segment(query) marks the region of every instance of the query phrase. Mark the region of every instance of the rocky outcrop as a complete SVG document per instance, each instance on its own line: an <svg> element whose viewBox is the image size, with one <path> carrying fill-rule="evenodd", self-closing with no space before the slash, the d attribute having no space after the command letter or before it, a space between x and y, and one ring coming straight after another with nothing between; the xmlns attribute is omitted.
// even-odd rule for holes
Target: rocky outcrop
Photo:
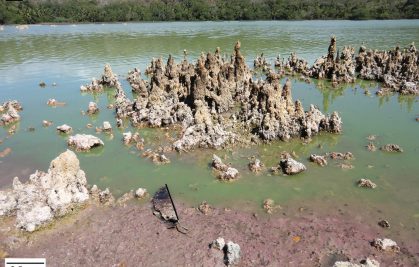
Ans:
<svg viewBox="0 0 419 267"><path fill-rule="evenodd" d="M371 243L372 246L382 251L393 252L400 252L400 248L395 241L385 238L384 239L376 238Z"/></svg>
<svg viewBox="0 0 419 267"><path fill-rule="evenodd" d="M221 158L220 158L214 154L213 157L212 161L212 165L213 169L217 172L217 177L219 180L226 181L233 181L239 178L239 174L238 170L227 165L222 162Z"/></svg>
<svg viewBox="0 0 419 267"><path fill-rule="evenodd" d="M21 183L17 177L14 178L12 190L1 192L0 197L0 216L5 215L12 215L16 214L16 227L23 230L31 232L50 222L55 218L66 214L72 211L75 206L89 200L89 193L86 187L87 182L84 171L80 169L79 161L73 151L67 150L51 162L48 172L37 171L29 177L29 181L25 183Z"/></svg>
<svg viewBox="0 0 419 267"><path fill-rule="evenodd" d="M396 152L400 153L404 151L403 150L399 145L395 144L387 144L385 145L381 147L380 146L380 150L387 152Z"/></svg>
<svg viewBox="0 0 419 267"><path fill-rule="evenodd" d="M0 122L0 126L3 125L7 125L16 122L20 120L20 116L18 112L22 110L22 106L21 105L18 101L14 100L10 101L8 101L3 103L0 107L0 113L4 113L1 115Z"/></svg>
<svg viewBox="0 0 419 267"><path fill-rule="evenodd" d="M103 141L96 137L91 135L83 134L77 134L74 136L70 136L67 143L70 147L74 147L76 151L89 151L91 148L104 145Z"/></svg>
<svg viewBox="0 0 419 267"><path fill-rule="evenodd" d="M106 64L104 68L104 72L101 78L102 79L98 79L92 78L91 84L83 85L79 88L81 92L102 92L104 87L104 86L109 87L113 87L115 88L118 84L119 86L119 81L117 75L113 73L111 68L109 64Z"/></svg>

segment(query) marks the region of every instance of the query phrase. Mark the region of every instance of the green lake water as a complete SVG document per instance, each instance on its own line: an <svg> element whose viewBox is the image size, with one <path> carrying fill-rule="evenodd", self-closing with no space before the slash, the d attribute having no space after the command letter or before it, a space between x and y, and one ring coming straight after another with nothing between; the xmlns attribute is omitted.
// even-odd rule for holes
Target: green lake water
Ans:
<svg viewBox="0 0 419 267"><path fill-rule="evenodd" d="M286 58L293 50L312 64L317 57L326 54L330 36L336 34L338 47L351 44L357 50L361 44L378 49L389 49L397 45L408 46L413 40L419 45L419 20L395 21L308 21L286 22L203 22L61 25L32 25L26 30L19 31L13 26L6 26L0 33L0 102L12 99L18 99L24 106L16 134L8 138L7 127L0 128L0 151L7 147L12 148L12 154L0 159L0 186L8 187L15 175L25 180L35 169L47 170L50 161L66 149L66 136L57 134L55 127L64 123L73 127L75 133L95 134L105 142L105 146L88 153L78 153L82 169L86 172L89 184L97 184L100 188L110 187L116 196L137 187L146 187L151 193L167 182L176 198L193 205L205 200L214 205L258 210L264 198L271 198L284 207L306 206L319 212L327 212L344 206L364 216L375 214L371 220L376 221L379 215L393 220L396 230L419 235L419 168L419 123L414 120L419 114L418 97L377 97L374 93L380 85L366 81L334 89L326 82L313 81L310 85L293 79L293 97L301 99L305 107L314 104L327 113L337 110L343 119L344 130L342 135L323 134L315 137L306 146L299 140L273 143L228 151L201 150L184 154L168 153L172 164L157 166L141 156L134 147L125 147L122 142L122 132L114 128L114 137L104 134L96 134L94 129L86 129L87 122L99 127L106 119L115 127L114 111L105 107L113 101L113 89L97 95L79 93L79 86L102 74L104 63L110 63L114 72L120 75L125 90L131 98L131 90L124 78L129 70L138 67L143 71L153 57L173 55L177 62L183 57L183 49L188 50L190 60L194 60L201 52L213 51L219 46L223 53L231 54L236 41L241 40L242 52L250 65L257 54L263 53L272 63L278 54ZM252 174L247 168L248 158L255 154L268 167L276 165L282 151L294 151L309 170L296 176L272 176L265 172L259 175ZM240 181L232 183L222 183L217 181L209 166L213 152L228 159L241 173ZM333 161L323 168L311 163L307 159L311 153L322 153L330 151L351 152L356 156L351 162L353 169L343 170ZM404 148L404 153L394 154L367 151L365 147L368 143L366 137L371 134L377 135L376 147L389 143L396 143ZM140 129L139 133L146 139L146 147L164 134L162 130ZM355 183L364 176L377 183L378 188L374 190L359 189ZM86 110L89 101L98 102L100 114L94 117L82 116L81 111ZM66 106L53 108L45 105L49 97L66 102ZM42 120L53 120L54 126L47 128L42 127ZM44 89L38 86L40 80L48 83ZM370 90L371 96L364 95L365 89ZM34 132L27 131L28 127L36 127ZM51 86L54 81L58 86Z"/></svg>

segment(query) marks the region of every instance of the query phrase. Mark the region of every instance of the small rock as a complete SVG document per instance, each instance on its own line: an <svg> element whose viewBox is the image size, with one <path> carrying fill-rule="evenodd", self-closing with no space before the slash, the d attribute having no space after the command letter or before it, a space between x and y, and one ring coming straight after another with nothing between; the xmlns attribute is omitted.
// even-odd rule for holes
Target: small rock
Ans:
<svg viewBox="0 0 419 267"><path fill-rule="evenodd" d="M99 192L99 202L102 204L107 205L111 205L113 204L115 200L112 194L109 189L110 188L107 188L103 191Z"/></svg>
<svg viewBox="0 0 419 267"><path fill-rule="evenodd" d="M103 141L96 137L92 135L80 134L76 134L75 136L71 136L68 140L68 144L69 146L73 146L75 147L77 151L87 151L94 147L98 146L102 146L104 145Z"/></svg>
<svg viewBox="0 0 419 267"><path fill-rule="evenodd" d="M231 241L229 241L226 245L224 249L225 251L226 264L229 265L231 265L238 264L238 263L240 259L240 247L238 244L234 243Z"/></svg>
<svg viewBox="0 0 419 267"><path fill-rule="evenodd" d="M86 128L93 128L93 125L89 123L86 125Z"/></svg>
<svg viewBox="0 0 419 267"><path fill-rule="evenodd" d="M112 127L110 123L108 121L104 121L103 124L103 131L108 132L112 131Z"/></svg>
<svg viewBox="0 0 419 267"><path fill-rule="evenodd" d="M362 178L358 182L358 187L369 188L373 189L377 187L377 185L371 181L371 180Z"/></svg>
<svg viewBox="0 0 419 267"><path fill-rule="evenodd" d="M382 227L383 228L390 228L390 225L388 221L386 220L382 220L378 222L378 225Z"/></svg>
<svg viewBox="0 0 419 267"><path fill-rule="evenodd" d="M364 260L363 260L359 263L361 264L353 263L352 263L348 261L338 261L334 263L333 267L378 267L380 266L379 262L373 259L366 258L368 259Z"/></svg>
<svg viewBox="0 0 419 267"><path fill-rule="evenodd" d="M399 152L399 153L403 152L403 150L399 145L395 144L387 144L383 146L380 149L380 150L388 152Z"/></svg>
<svg viewBox="0 0 419 267"><path fill-rule="evenodd" d="M218 179L225 181L230 181L235 180L238 178L239 174L238 170L234 168L230 167L222 162L221 158L217 156L214 153L212 161L212 166L218 173Z"/></svg>
<svg viewBox="0 0 419 267"><path fill-rule="evenodd" d="M263 202L263 207L265 211L269 214L272 214L274 210L274 200L270 199L265 199Z"/></svg>
<svg viewBox="0 0 419 267"><path fill-rule="evenodd" d="M147 194L147 190L143 188L138 188L135 192L135 197L140 199L145 197Z"/></svg>
<svg viewBox="0 0 419 267"><path fill-rule="evenodd" d="M248 164L248 166L250 170L251 171L255 173L257 173L261 171L264 166L264 165L259 159L255 158Z"/></svg>
<svg viewBox="0 0 419 267"><path fill-rule="evenodd" d="M132 189L131 191L124 194L119 198L117 199L116 204L121 205L125 204L128 201L134 198L135 196L135 194Z"/></svg>
<svg viewBox="0 0 419 267"><path fill-rule="evenodd" d="M396 242L390 239L384 238L385 239L376 238L371 243L372 246L380 250L385 251L398 252L400 251L400 247L398 246Z"/></svg>
<svg viewBox="0 0 419 267"><path fill-rule="evenodd" d="M286 159L281 160L279 164L282 169L282 171L286 174L290 175L294 175L299 173L305 171L306 169L305 165L297 161L290 157L289 157Z"/></svg>
<svg viewBox="0 0 419 267"><path fill-rule="evenodd" d="M205 215L208 215L209 214L211 210L211 206L205 201L204 201L199 205L198 210Z"/></svg>
<svg viewBox="0 0 419 267"><path fill-rule="evenodd" d="M310 161L317 163L320 167L321 165L322 167L327 165L327 161L325 157L325 156L318 155L314 154L311 154L310 157Z"/></svg>
<svg viewBox="0 0 419 267"><path fill-rule="evenodd" d="M46 83L43 81L42 80L39 84L40 87L46 87Z"/></svg>
<svg viewBox="0 0 419 267"><path fill-rule="evenodd" d="M225 242L224 238L220 237L219 237L211 243L211 248L214 248L219 250L223 250L225 246Z"/></svg>
<svg viewBox="0 0 419 267"><path fill-rule="evenodd" d="M43 127L48 127L52 125L54 123L52 121L44 120L42 122Z"/></svg>
<svg viewBox="0 0 419 267"><path fill-rule="evenodd" d="M375 147L374 143L371 142L366 146L369 152L370 150L372 152L376 151L376 145Z"/></svg>
<svg viewBox="0 0 419 267"><path fill-rule="evenodd" d="M72 131L72 127L68 126L70 125L64 124L60 126L59 126L55 129L58 129L56 130L62 133L68 133Z"/></svg>
<svg viewBox="0 0 419 267"><path fill-rule="evenodd" d="M351 160L355 158L351 152L339 153L341 152L331 152L327 154L329 155L331 159L338 160Z"/></svg>
<svg viewBox="0 0 419 267"><path fill-rule="evenodd" d="M99 112L99 109L96 103L94 102L89 102L88 108L86 113L90 115L91 115L95 114Z"/></svg>
<svg viewBox="0 0 419 267"><path fill-rule="evenodd" d="M339 168L344 169L353 169L354 167L352 164L342 163L338 165L341 167Z"/></svg>
<svg viewBox="0 0 419 267"><path fill-rule="evenodd" d="M55 99L50 99L47 101L47 105L51 106L55 106L57 102Z"/></svg>
<svg viewBox="0 0 419 267"><path fill-rule="evenodd" d="M376 137L378 136L374 135L370 135L366 138L370 141L372 141L376 140Z"/></svg>

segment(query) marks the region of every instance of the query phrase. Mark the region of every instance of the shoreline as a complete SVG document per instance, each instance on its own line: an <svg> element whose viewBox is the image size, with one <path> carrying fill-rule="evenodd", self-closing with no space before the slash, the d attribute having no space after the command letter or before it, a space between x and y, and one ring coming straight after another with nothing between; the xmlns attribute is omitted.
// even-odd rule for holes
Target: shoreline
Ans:
<svg viewBox="0 0 419 267"><path fill-rule="evenodd" d="M396 240L401 249L400 253L380 251L369 244L374 238L387 238L385 229L378 226L365 224L354 216L330 213L326 216L318 216L309 212L302 211L294 217L285 216L279 212L271 215L233 209L211 208L209 215L204 215L195 208L181 203L176 203L181 224L189 229L189 233L184 235L172 229L167 229L167 225L152 214L151 204L147 201L131 201L114 207L105 207L90 203L77 212L59 219L49 226L30 234L17 233L13 230L7 231L7 221L0 230L0 248L13 239L17 246L5 249L10 256L23 257L46 257L49 266L90 266L101 264L108 266L134 266L140 264L147 266L184 266L199 262L204 266L224 266L222 253L208 246L216 238L221 237L239 244L241 248L241 257L238 266L329 266L340 260L348 260L356 264L367 258L378 260L382 266L413 266L419 263L419 242L415 240Z"/></svg>

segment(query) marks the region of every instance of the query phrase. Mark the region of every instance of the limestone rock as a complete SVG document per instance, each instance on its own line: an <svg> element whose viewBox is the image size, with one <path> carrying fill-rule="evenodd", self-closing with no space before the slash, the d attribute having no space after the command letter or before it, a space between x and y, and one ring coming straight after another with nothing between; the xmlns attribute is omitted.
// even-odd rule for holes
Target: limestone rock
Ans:
<svg viewBox="0 0 419 267"><path fill-rule="evenodd" d="M143 188L138 188L135 192L135 197L140 199L145 197L147 194L147 190Z"/></svg>
<svg viewBox="0 0 419 267"><path fill-rule="evenodd" d="M225 246L225 242L224 238L220 237L219 237L211 243L211 248L214 248L219 250L223 250Z"/></svg>
<svg viewBox="0 0 419 267"><path fill-rule="evenodd" d="M311 159L309 160L316 163L320 166L322 166L322 167L327 165L327 161L325 157L325 156L318 155L314 154L311 154L309 159Z"/></svg>
<svg viewBox="0 0 419 267"><path fill-rule="evenodd" d="M89 195L86 187L87 181L84 172L80 169L79 162L74 152L67 150L51 162L48 173L37 171L29 177L29 181L25 183L21 183L17 177L13 180L13 190L1 193L0 202L0 215L8 215L16 213L16 226L21 229L31 232L48 223L56 217L64 215L71 211L74 206L89 200Z"/></svg>
<svg viewBox="0 0 419 267"><path fill-rule="evenodd" d="M232 242L232 241L228 241L225 247L226 261L226 263L228 266L238 264L240 259L240 246L237 244Z"/></svg>
<svg viewBox="0 0 419 267"><path fill-rule="evenodd" d="M290 157L289 158L281 160L279 165L282 169L283 172L288 175L293 175L297 174L306 170L306 169L305 165L297 161Z"/></svg>
<svg viewBox="0 0 419 267"><path fill-rule="evenodd" d="M72 131L72 127L66 124L62 124L64 125L59 126L56 128L58 132L59 131L61 133L68 133Z"/></svg>
<svg viewBox="0 0 419 267"><path fill-rule="evenodd" d="M403 152L403 150L399 145L395 144L387 144L383 146L380 149L380 150L388 152L399 152L399 153Z"/></svg>
<svg viewBox="0 0 419 267"><path fill-rule="evenodd" d="M371 180L362 178L358 182L358 187L369 188L373 189L377 187L377 185L371 181Z"/></svg>
<svg viewBox="0 0 419 267"><path fill-rule="evenodd" d="M89 102L88 108L86 113L90 115L91 115L95 114L99 112L99 109L96 103L94 102Z"/></svg>
<svg viewBox="0 0 419 267"><path fill-rule="evenodd" d="M96 137L91 135L81 134L76 134L75 136L71 136L68 140L68 144L70 147L74 147L77 151L89 151L91 148L104 145L103 141Z"/></svg>
<svg viewBox="0 0 419 267"><path fill-rule="evenodd" d="M372 246L380 250L385 251L398 252L400 251L400 247L398 246L396 242L390 239L384 238L385 239L375 238L371 244Z"/></svg>

